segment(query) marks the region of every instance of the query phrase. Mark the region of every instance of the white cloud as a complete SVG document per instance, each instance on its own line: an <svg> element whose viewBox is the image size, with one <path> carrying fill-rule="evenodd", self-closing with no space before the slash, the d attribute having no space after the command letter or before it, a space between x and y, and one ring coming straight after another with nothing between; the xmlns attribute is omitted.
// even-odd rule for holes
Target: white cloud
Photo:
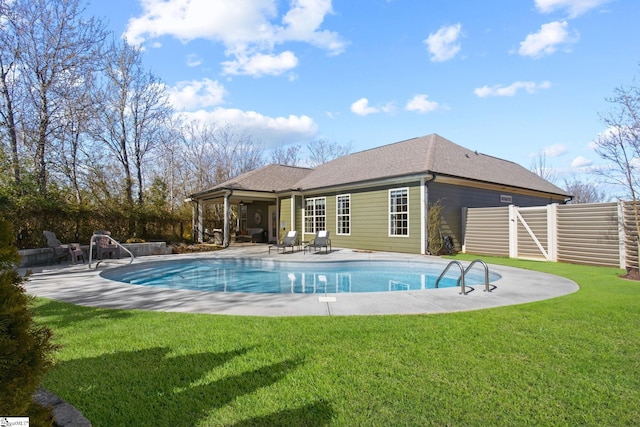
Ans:
<svg viewBox="0 0 640 427"><path fill-rule="evenodd" d="M609 2L612 0L535 0L536 8L542 13L550 13L562 9L566 10L572 18L580 15L592 9Z"/></svg>
<svg viewBox="0 0 640 427"><path fill-rule="evenodd" d="M594 163L592 161L582 156L578 156L571 162L571 166L575 168L581 168L590 166Z"/></svg>
<svg viewBox="0 0 640 427"><path fill-rule="evenodd" d="M202 60L199 58L197 54L190 54L188 55L187 56L186 63L188 67L196 67L202 64Z"/></svg>
<svg viewBox="0 0 640 427"><path fill-rule="evenodd" d="M474 92L478 97L501 96L514 96L521 89L530 94L534 94L541 89L547 89L551 87L551 83L548 81L537 83L529 81L517 81L508 86L495 85L490 87L485 85L485 86L475 89Z"/></svg>
<svg viewBox="0 0 640 427"><path fill-rule="evenodd" d="M438 102L428 100L428 95L422 94L417 94L413 98L406 103L405 109L409 111L417 111L423 113L430 112L436 110L439 106Z"/></svg>
<svg viewBox="0 0 640 427"><path fill-rule="evenodd" d="M226 93L223 85L218 82L206 78L201 81L184 81L178 82L175 86L167 88L170 101L176 110L193 110L199 108L204 108L221 104Z"/></svg>
<svg viewBox="0 0 640 427"><path fill-rule="evenodd" d="M294 68L298 65L298 59L291 51L285 51L278 55L257 53L251 56L242 54L237 55L235 60L223 62L223 74L230 75L250 75L256 77L264 75L280 75Z"/></svg>
<svg viewBox="0 0 640 427"><path fill-rule="evenodd" d="M462 27L460 23L449 26L444 26L434 33L431 33L424 41L431 55L431 60L434 62L442 62L451 59L460 51L461 47L458 41L461 34Z"/></svg>
<svg viewBox="0 0 640 427"><path fill-rule="evenodd" d="M264 144L266 149L313 139L317 132L317 125L311 118L305 115L300 116L292 115L285 117L269 117L254 111L245 111L238 109L228 109L220 107L210 111L201 110L181 114L186 120L194 120L209 123L231 125L253 136L255 140Z"/></svg>
<svg viewBox="0 0 640 427"><path fill-rule="evenodd" d="M392 103L387 104L379 107L373 107L369 105L369 100L366 98L361 98L352 104L350 108L352 112L360 116L366 116L370 114L380 113L382 112L389 113L393 112L394 108Z"/></svg>
<svg viewBox="0 0 640 427"><path fill-rule="evenodd" d="M356 114L361 116L365 116L371 114L379 112L378 108L370 107L369 102L367 98L362 98L352 103L351 107L351 111Z"/></svg>
<svg viewBox="0 0 640 427"><path fill-rule="evenodd" d="M163 36L171 36L185 42L197 39L206 39L224 44L226 56L231 57L231 70L243 70L241 74L252 72L256 75L275 74L274 70L285 66L292 67L297 66L297 61L291 61L292 53L274 54L275 46L289 42L304 42L320 48L333 55L342 53L347 45L338 34L321 28L325 15L332 13L331 0L291 0L289 9L280 19L277 0L142 0L143 12L141 16L130 19L124 35L130 43L138 45ZM264 61L265 57L279 59L278 67L274 67L273 61Z"/></svg>
<svg viewBox="0 0 640 427"><path fill-rule="evenodd" d="M278 34L278 38L283 41L299 41L306 42L326 50L331 54L336 55L342 53L345 48L345 44L337 33L326 30L318 30L323 22L325 16L333 13L331 0L293 0L291 3L291 8L282 19L284 26Z"/></svg>
<svg viewBox="0 0 640 427"><path fill-rule="evenodd" d="M547 147L543 149L541 154L544 156L549 157L558 157L567 153L568 149L566 145L562 144L554 144L554 145Z"/></svg>
<svg viewBox="0 0 640 427"><path fill-rule="evenodd" d="M555 21L545 24L543 24L538 32L529 35L520 43L520 47L518 53L523 56L528 56L537 58L554 53L560 45L567 45L578 42L579 36L575 31L572 36L568 30L568 25L567 21Z"/></svg>

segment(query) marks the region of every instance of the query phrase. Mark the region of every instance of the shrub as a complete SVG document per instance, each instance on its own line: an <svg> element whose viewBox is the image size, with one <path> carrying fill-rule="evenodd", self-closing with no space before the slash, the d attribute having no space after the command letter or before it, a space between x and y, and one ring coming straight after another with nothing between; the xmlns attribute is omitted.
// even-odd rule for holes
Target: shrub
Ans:
<svg viewBox="0 0 640 427"><path fill-rule="evenodd" d="M16 248L11 246L13 235L9 223L0 217L0 397L0 415L29 416L31 425L52 425L51 415L33 402L32 396L39 386L44 375L52 363L51 355L58 347L51 342L52 333L49 328L36 325L33 320L32 313L29 307L33 297L27 295L22 285L25 279L14 269L19 257Z"/></svg>
<svg viewBox="0 0 640 427"><path fill-rule="evenodd" d="M443 236L441 230L441 216L443 207L439 199L437 202L430 204L428 211L427 222L427 229L428 253L434 255L438 255L441 253L444 243Z"/></svg>

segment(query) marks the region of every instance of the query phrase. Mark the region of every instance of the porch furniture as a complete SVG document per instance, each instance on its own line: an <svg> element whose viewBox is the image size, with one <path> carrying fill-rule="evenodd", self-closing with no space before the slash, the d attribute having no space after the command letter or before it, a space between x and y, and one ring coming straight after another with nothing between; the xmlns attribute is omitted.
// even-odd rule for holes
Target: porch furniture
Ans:
<svg viewBox="0 0 640 427"><path fill-rule="evenodd" d="M262 243L266 243L266 231L262 228L249 228L246 230L241 231L239 235L236 235L236 242L245 242Z"/></svg>
<svg viewBox="0 0 640 427"><path fill-rule="evenodd" d="M305 254L307 249L314 248L317 252L319 248L320 250L324 247L327 254L331 249L331 242L329 237L330 233L328 230L317 231L315 238L309 244L305 246Z"/></svg>
<svg viewBox="0 0 640 427"><path fill-rule="evenodd" d="M85 258L84 253L80 247L79 243L62 244L60 240L56 237L55 233L44 229L43 234L47 242L48 247L53 248L53 257L52 261L60 262L63 258L70 257L73 264L75 264L79 261L85 262Z"/></svg>
<svg viewBox="0 0 640 427"><path fill-rule="evenodd" d="M295 246L298 244L297 237L297 231L293 230L287 233L282 242L274 245L269 245L269 254L271 249L275 247L277 253L281 247L284 254L287 248L291 246L291 251L293 254Z"/></svg>
<svg viewBox="0 0 640 427"><path fill-rule="evenodd" d="M95 239L96 245L96 258L101 260L106 258L104 257L112 258L112 256L117 259L121 258L120 257L120 247L111 241L111 233L106 230L96 230L93 235L102 235L105 237L99 237Z"/></svg>

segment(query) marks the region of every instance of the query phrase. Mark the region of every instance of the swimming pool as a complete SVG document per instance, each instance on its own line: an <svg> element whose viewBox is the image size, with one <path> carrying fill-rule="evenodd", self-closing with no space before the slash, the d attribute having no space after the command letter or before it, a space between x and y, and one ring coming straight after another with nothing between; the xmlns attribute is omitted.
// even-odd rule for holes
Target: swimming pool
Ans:
<svg viewBox="0 0 640 427"><path fill-rule="evenodd" d="M155 287L229 293L230 292L282 294L385 292L434 289L436 280L446 266L440 263L367 261L305 262L284 262L264 260L238 259L209 259L207 260L182 260L162 262L112 269L101 273L101 277L120 282ZM484 284L484 270L471 270L465 277L465 283L470 286ZM450 270L437 286L442 288L457 286L459 271ZM502 277L495 273L490 273L490 283Z"/></svg>

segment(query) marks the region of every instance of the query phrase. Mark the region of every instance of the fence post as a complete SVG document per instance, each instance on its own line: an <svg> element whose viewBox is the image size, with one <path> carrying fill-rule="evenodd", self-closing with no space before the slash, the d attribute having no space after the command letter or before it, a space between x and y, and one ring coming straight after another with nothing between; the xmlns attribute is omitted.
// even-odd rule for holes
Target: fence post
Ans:
<svg viewBox="0 0 640 427"><path fill-rule="evenodd" d="M626 270L628 264L626 254L626 238L625 215L625 207L624 209L625 202L621 200L618 203L618 222L619 244L619 258L620 268Z"/></svg>
<svg viewBox="0 0 640 427"><path fill-rule="evenodd" d="M514 205L509 205L509 258L518 258L518 251L517 228L517 207Z"/></svg>
<svg viewBox="0 0 640 427"><path fill-rule="evenodd" d="M557 262L558 258L558 235L557 231L558 227L557 220L558 203L554 203L547 206L547 229L548 249L547 247L549 261Z"/></svg>

